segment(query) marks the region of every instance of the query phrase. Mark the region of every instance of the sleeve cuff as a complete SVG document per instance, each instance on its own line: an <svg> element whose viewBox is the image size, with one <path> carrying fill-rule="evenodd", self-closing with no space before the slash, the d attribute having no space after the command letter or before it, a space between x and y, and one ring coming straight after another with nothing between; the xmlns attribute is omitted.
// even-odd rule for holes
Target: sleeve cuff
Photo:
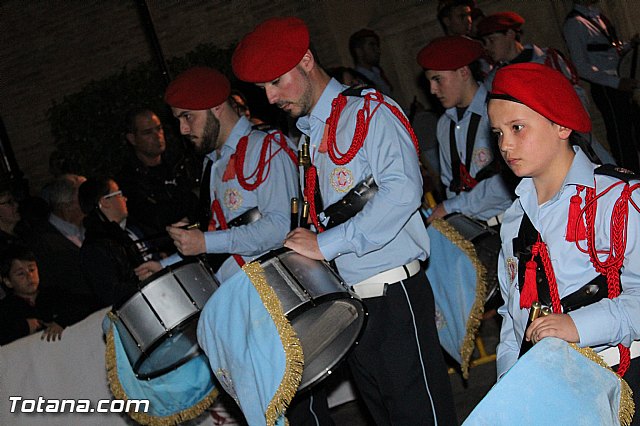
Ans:
<svg viewBox="0 0 640 426"><path fill-rule="evenodd" d="M608 327L602 325L594 326L594 318L602 318L601 314L595 311L598 309L586 309L589 307L584 307L584 308L573 311L568 314L572 319L578 331L580 341L579 343L581 347L592 346L599 346L608 342L611 340L611 336ZM592 308L596 308L596 304L594 304Z"/></svg>
<svg viewBox="0 0 640 426"><path fill-rule="evenodd" d="M230 230L218 230L204 233L206 253L230 253L229 245L230 247Z"/></svg>
<svg viewBox="0 0 640 426"><path fill-rule="evenodd" d="M163 268L165 268L182 260L181 256L177 253L174 254L166 258L160 260L159 262Z"/></svg>
<svg viewBox="0 0 640 426"><path fill-rule="evenodd" d="M317 235L317 241L319 248L325 259L330 261L343 254L347 251L347 246L345 242L344 227L344 223L338 226Z"/></svg>

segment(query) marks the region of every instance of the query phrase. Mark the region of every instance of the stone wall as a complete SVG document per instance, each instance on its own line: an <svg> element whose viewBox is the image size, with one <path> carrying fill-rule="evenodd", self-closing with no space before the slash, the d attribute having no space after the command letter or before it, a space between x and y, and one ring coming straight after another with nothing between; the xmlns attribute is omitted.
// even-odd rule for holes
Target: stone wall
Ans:
<svg viewBox="0 0 640 426"><path fill-rule="evenodd" d="M88 82L108 76L122 69L153 58L134 0L32 0L4 0L0 5L0 112L19 163L35 192L49 177L48 158L54 147L45 113L52 103L80 90ZM431 39L442 34L435 16L437 1L313 0L302 1L244 0L223 1L185 0L147 0L160 43L167 58L183 55L201 43L213 43L220 46L233 45L244 34L265 18L273 16L294 15L301 17L309 24L312 39L324 66L352 65L347 46L349 35L357 29L368 27L378 32L382 38L382 65L395 87L395 97L405 108L415 96L424 101L422 89L415 83L420 70L415 61L416 52ZM515 10L526 18L524 41L565 49L560 30L565 15L570 7L569 0L526 1L480 0L479 5L487 14L507 10ZM603 1L603 7L618 24L621 35L627 37L638 31L640 12L631 1L610 1ZM604 141L602 123L596 120L597 135Z"/></svg>

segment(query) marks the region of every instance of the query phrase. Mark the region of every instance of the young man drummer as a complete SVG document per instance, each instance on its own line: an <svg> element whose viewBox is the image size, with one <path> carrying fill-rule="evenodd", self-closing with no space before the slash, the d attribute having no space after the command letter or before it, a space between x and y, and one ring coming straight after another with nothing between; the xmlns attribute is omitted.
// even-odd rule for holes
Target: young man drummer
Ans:
<svg viewBox="0 0 640 426"><path fill-rule="evenodd" d="M304 22L297 18L271 18L258 26L239 43L232 60L234 73L242 80L255 83L264 88L268 100L298 119L297 126L304 134L300 148L308 142L311 164L306 175L306 200L311 203L311 218L319 234L300 227L286 236L285 246L313 259L334 260L343 279L363 296L369 315L364 334L348 361L358 389L377 424L412 425L436 423L441 425L457 423L450 386L435 327L433 294L419 263L428 256L429 243L427 234L418 212L422 191L415 138L406 118L394 101L372 90L352 92L327 75L309 48L309 32ZM333 205L371 175L378 190L361 210L344 222L326 230L316 214ZM356 120L363 113L367 121Z"/></svg>
<svg viewBox="0 0 640 426"><path fill-rule="evenodd" d="M487 222L489 226L499 225L503 213L512 203L512 193L500 172L500 160L490 137L486 105L487 91L475 78L474 70L479 70L478 61L483 54L482 45L477 41L461 36L447 36L434 39L418 53L417 62L423 68L432 93L436 96L446 110L438 121L437 134L440 155L441 179L446 188L447 199L435 207L428 221L443 217L449 213L459 212L469 217Z"/></svg>
<svg viewBox="0 0 640 426"><path fill-rule="evenodd" d="M255 129L245 116L240 116L230 103L230 85L228 79L217 70L206 67L193 67L178 75L167 88L165 97L180 125L180 132L191 140L197 152L206 155L200 194L203 230L172 226L167 229L178 251L185 257L203 254L230 254L216 273L221 283L233 275L245 261L281 246L285 235L290 229L290 199L297 196L295 155L288 147L284 135L277 131L267 132ZM179 260L180 256L174 255L159 262L146 262L135 270L142 279L156 271Z"/></svg>
<svg viewBox="0 0 640 426"><path fill-rule="evenodd" d="M618 372L631 384L638 407L640 369L635 346L640 335L640 195L636 190L640 185L636 177L624 169L594 165L579 148L570 146L569 136L573 131L588 132L591 128L590 119L569 81L559 72L541 64L524 63L506 66L497 72L488 106L492 130L498 138L501 155L515 174L523 178L516 190L518 198L505 213L501 231L502 249L498 266L501 290L507 301L499 310L503 318L500 342L497 349L497 367L499 378L517 361L523 339L534 342L552 336L586 347L591 346L613 365L619 363ZM550 307L554 313L537 319L525 330L531 305L535 300Z"/></svg>

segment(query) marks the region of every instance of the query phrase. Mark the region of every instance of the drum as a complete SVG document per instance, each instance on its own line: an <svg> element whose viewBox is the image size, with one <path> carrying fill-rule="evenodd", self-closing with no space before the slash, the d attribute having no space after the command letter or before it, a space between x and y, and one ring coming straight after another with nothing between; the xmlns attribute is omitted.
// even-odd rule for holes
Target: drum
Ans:
<svg viewBox="0 0 640 426"><path fill-rule="evenodd" d="M196 333L197 320L202 309L209 298L220 286L207 264L200 260L179 262L156 273L141 283L138 291L131 297L119 306L114 306L113 311L117 318L116 326L121 337L123 346L136 375L140 379L152 379L173 370L201 353L197 342Z"/></svg>
<svg viewBox="0 0 640 426"><path fill-rule="evenodd" d="M464 238L472 243L476 251L478 258L486 270L486 286L485 309L494 309L503 303L500 294L497 273L498 258L501 247L501 241L499 232L478 221L468 217L460 213L453 213L444 217L445 221L456 229Z"/></svg>
<svg viewBox="0 0 640 426"><path fill-rule="evenodd" d="M304 390L316 384L331 373L334 368L345 358L349 351L356 343L364 329L366 314L364 306L360 299L350 292L342 280L326 262L313 260L287 249L281 249L266 254L257 260L264 270L266 281L274 290L290 323L296 332L304 353L304 368L299 390Z"/></svg>

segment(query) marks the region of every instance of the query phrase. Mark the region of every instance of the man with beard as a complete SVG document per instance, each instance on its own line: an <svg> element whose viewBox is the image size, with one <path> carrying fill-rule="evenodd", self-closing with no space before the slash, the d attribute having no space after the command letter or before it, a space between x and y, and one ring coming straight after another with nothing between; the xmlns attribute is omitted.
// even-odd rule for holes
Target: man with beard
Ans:
<svg viewBox="0 0 640 426"><path fill-rule="evenodd" d="M227 78L215 69L204 67L194 67L177 76L166 89L165 97L180 125L180 132L191 140L197 152L206 155L200 195L201 210L200 229L183 229L184 222L166 228L181 256L192 256L202 254L231 254L216 272L221 283L234 274L244 263L272 249L280 247L290 227L290 199L297 196L295 157L282 133L278 131L267 132L254 129L245 116L240 116L230 103L230 84ZM146 262L135 270L142 280L152 273L179 260L178 254L158 262Z"/></svg>
<svg viewBox="0 0 640 426"><path fill-rule="evenodd" d="M296 126L302 131L301 148L308 144L311 165L305 179L305 198L311 205L311 218L318 233L299 227L286 236L285 246L312 259L334 260L341 277L363 300L368 312L368 322L363 335L348 359L359 392L378 425L457 424L449 380L437 336L433 293L419 261L428 258L429 238L418 211L422 194L422 181L418 164L417 141L403 113L394 101L371 89L348 89L327 75L309 48L309 33L304 21L294 17L280 17L266 20L242 39L234 53L232 61L234 73L242 80L255 83L264 89L268 100L299 120ZM345 195L365 181L371 188L371 179L377 186L377 190L359 211L343 211L349 219L339 224L324 220L331 207L339 210Z"/></svg>

